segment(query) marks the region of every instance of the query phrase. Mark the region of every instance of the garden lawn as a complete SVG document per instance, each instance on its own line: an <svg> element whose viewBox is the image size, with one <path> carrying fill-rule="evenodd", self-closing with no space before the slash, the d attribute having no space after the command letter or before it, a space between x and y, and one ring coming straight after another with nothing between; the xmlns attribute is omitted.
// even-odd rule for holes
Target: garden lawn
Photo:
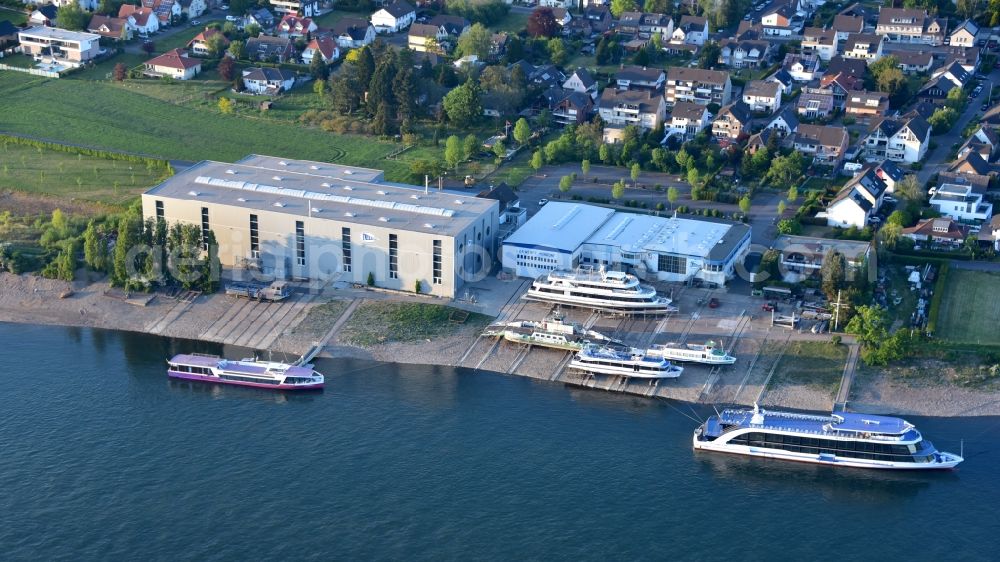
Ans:
<svg viewBox="0 0 1000 562"><path fill-rule="evenodd" d="M1000 322L1000 301L997 297L1000 293L1000 273L962 270L952 267L949 272L936 326L936 337L958 343L1000 344L1000 332L996 328Z"/></svg>
<svg viewBox="0 0 1000 562"><path fill-rule="evenodd" d="M530 14L512 12L508 12L508 14L496 22L488 27L494 31L506 31L515 34L526 29L526 24Z"/></svg>
<svg viewBox="0 0 1000 562"><path fill-rule="evenodd" d="M802 385L827 391L832 397L839 388L847 356L847 345L835 345L829 342L801 341L794 341L789 343L769 384L771 386Z"/></svg>
<svg viewBox="0 0 1000 562"><path fill-rule="evenodd" d="M268 120L220 114L215 108L197 109L174 104L106 82L89 82L83 94L80 81L42 78L13 72L0 73L0 95L5 110L0 114L0 131L99 148L139 153L163 158L196 161L207 159L231 162L254 153L331 162L382 169L391 181L407 181L410 175L408 162L413 156L398 160L386 160L385 156L398 147L398 143L384 142L360 136L327 133L322 130Z"/></svg>
<svg viewBox="0 0 1000 562"><path fill-rule="evenodd" d="M27 22L28 18L28 14L22 12L9 9L4 7L0 7L0 22L5 20L9 21L16 26L19 26Z"/></svg>
<svg viewBox="0 0 1000 562"><path fill-rule="evenodd" d="M113 160L33 147L12 143L2 143L0 147L0 190L13 190L36 195L55 197L61 200L72 200L118 207L125 207L141 193L164 178L165 174L162 168L150 169L139 163Z"/></svg>
<svg viewBox="0 0 1000 562"><path fill-rule="evenodd" d="M119 63L124 64L126 70L131 69L142 64L151 57L143 55L128 53L121 53L97 64L93 67L76 71L67 75L65 79L88 80L108 80L113 78L114 67Z"/></svg>
<svg viewBox="0 0 1000 562"><path fill-rule="evenodd" d="M366 347L388 342L410 342L449 336L466 325L484 326L491 317L475 313L470 314L455 308L437 304L406 302L376 301L369 300L364 302L358 307L344 326L340 335L340 339L350 344Z"/></svg>

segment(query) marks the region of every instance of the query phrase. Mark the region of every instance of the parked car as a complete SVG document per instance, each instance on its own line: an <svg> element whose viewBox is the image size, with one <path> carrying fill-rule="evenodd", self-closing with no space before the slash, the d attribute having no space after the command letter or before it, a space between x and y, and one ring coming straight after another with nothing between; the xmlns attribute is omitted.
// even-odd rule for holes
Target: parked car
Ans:
<svg viewBox="0 0 1000 562"><path fill-rule="evenodd" d="M538 204L540 207L545 205L548 203L548 199L543 198L539 200Z"/></svg>
<svg viewBox="0 0 1000 562"><path fill-rule="evenodd" d="M989 106L990 106L989 102L988 102L981 104L981 110L984 111L988 110Z"/></svg>
<svg viewBox="0 0 1000 562"><path fill-rule="evenodd" d="M224 11L228 11L230 8L230 6L224 4L220 6L220 9Z"/></svg>
<svg viewBox="0 0 1000 562"><path fill-rule="evenodd" d="M714 297L710 299L709 298L708 304L709 308L718 308L720 304L718 299Z"/></svg>
<svg viewBox="0 0 1000 562"><path fill-rule="evenodd" d="M201 25L201 22L198 20L191 20L190 23L191 26L197 26Z"/></svg>
<svg viewBox="0 0 1000 562"><path fill-rule="evenodd" d="M225 17L226 21L232 22L236 22L240 19L238 16L232 15L228 15Z"/></svg>
<svg viewBox="0 0 1000 562"><path fill-rule="evenodd" d="M766 312L772 312L777 311L777 307L776 303L770 302L766 303L762 305L762 310Z"/></svg>

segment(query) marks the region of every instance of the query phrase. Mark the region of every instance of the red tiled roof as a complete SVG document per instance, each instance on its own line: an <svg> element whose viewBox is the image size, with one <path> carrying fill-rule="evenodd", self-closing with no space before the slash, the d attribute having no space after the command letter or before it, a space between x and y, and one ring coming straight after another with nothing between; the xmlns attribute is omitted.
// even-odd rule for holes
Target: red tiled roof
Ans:
<svg viewBox="0 0 1000 562"><path fill-rule="evenodd" d="M168 51L157 57L146 62L146 65L186 70L193 67L200 66L201 62L200 60L188 57L186 52L178 48Z"/></svg>

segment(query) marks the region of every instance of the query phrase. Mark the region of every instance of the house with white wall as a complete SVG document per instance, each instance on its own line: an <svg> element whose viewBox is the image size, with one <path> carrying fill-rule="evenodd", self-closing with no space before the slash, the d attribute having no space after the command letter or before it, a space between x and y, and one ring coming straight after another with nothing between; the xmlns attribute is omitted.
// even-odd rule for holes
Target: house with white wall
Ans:
<svg viewBox="0 0 1000 562"><path fill-rule="evenodd" d="M404 0L396 0L372 14L371 23L374 27L377 33L396 33L408 27L413 24L416 18L415 8Z"/></svg>
<svg viewBox="0 0 1000 562"><path fill-rule="evenodd" d="M992 218L992 203L983 201L983 194L975 192L973 186L946 183L938 187L927 203L941 214L952 218L958 221L967 223L978 224L988 221Z"/></svg>

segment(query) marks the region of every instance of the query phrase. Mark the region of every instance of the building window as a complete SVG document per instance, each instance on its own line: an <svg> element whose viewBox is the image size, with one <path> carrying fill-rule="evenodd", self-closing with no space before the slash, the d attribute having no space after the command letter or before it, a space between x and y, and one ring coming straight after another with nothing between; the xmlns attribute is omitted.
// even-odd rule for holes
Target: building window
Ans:
<svg viewBox="0 0 1000 562"><path fill-rule="evenodd" d="M432 274L433 280L433 284L442 284L442 244L441 240L433 240L433 270Z"/></svg>
<svg viewBox="0 0 1000 562"><path fill-rule="evenodd" d="M203 250L208 251L209 233L210 228L209 223L209 212L207 207L201 207L201 226L202 244Z"/></svg>
<svg viewBox="0 0 1000 562"><path fill-rule="evenodd" d="M687 270L686 257L661 254L658 257L658 271L662 272L678 274L686 274Z"/></svg>
<svg viewBox="0 0 1000 562"><path fill-rule="evenodd" d="M303 221L296 221L295 226L296 259L297 266L305 266L306 261L305 258L305 248L304 225Z"/></svg>
<svg viewBox="0 0 1000 562"><path fill-rule="evenodd" d="M156 218L162 220L165 218L164 211L164 206L163 201L157 200L155 202L155 206Z"/></svg>
<svg viewBox="0 0 1000 562"><path fill-rule="evenodd" d="M351 232L350 228L344 227L342 229L342 241L343 263L343 272L352 272Z"/></svg>
<svg viewBox="0 0 1000 562"><path fill-rule="evenodd" d="M398 236L395 234L389 234L389 277L392 279L398 279Z"/></svg>
<svg viewBox="0 0 1000 562"><path fill-rule="evenodd" d="M249 218L250 240L250 253L252 259L259 259L260 255L259 246L259 235L258 216L255 214L250 214Z"/></svg>

